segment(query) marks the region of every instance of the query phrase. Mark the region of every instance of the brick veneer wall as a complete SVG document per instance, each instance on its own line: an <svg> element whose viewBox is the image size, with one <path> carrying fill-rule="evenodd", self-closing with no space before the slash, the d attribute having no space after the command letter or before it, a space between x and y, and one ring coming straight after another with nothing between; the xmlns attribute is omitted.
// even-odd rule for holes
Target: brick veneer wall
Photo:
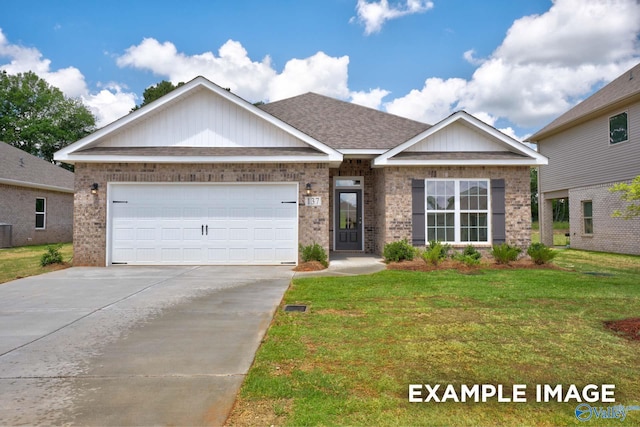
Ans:
<svg viewBox="0 0 640 427"><path fill-rule="evenodd" d="M144 164L112 163L107 164L77 163L75 168L74 240L74 266L104 266L106 259L106 219L107 182L219 182L299 182L299 201L303 204L306 184L311 183L314 195L322 197L323 202L329 200L329 169L327 164L162 164L149 163ZM329 203L324 203L319 207L299 206L299 242L304 245L316 242L329 251ZM98 194L92 195L89 188L96 182L99 186Z"/></svg>
<svg viewBox="0 0 640 427"><path fill-rule="evenodd" d="M626 220L622 218L615 218L611 216L614 210L624 210L626 203L620 200L620 193L613 193L608 190L614 183L571 189L569 191L570 233L570 246L577 249L621 253L640 255L640 218ZM592 201L593 235L584 235L583 230L582 201L588 201Z"/></svg>
<svg viewBox="0 0 640 427"><path fill-rule="evenodd" d="M505 179L506 227L506 239L508 243L524 248L531 244L530 171L529 166L515 167L505 167L493 166L491 167L391 167L382 169L384 176L377 178L378 185L383 189L378 191L379 197L384 198L384 202L380 201L377 204L378 209L384 208L384 229L377 235L376 252L380 253L385 244L402 239L412 240L412 206L411 199L412 195L411 184L412 179L443 178L472 178Z"/></svg>
<svg viewBox="0 0 640 427"><path fill-rule="evenodd" d="M73 231L73 194L32 188L0 184L0 223L7 223L12 225L12 246L18 246L68 242L72 241ZM46 198L46 229L35 229L35 214L36 198Z"/></svg>

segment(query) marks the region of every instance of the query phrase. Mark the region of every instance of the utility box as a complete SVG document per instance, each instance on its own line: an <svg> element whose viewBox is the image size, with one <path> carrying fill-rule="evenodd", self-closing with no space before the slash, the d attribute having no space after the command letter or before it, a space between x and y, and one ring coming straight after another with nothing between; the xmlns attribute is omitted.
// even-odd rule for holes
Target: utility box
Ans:
<svg viewBox="0 0 640 427"><path fill-rule="evenodd" d="M10 224L0 223L0 248L7 248L12 247L12 225Z"/></svg>

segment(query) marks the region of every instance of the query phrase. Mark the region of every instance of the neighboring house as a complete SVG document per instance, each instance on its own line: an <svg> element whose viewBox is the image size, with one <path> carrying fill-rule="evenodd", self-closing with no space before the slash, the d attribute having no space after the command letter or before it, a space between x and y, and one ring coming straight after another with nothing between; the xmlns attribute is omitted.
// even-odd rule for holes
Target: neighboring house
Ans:
<svg viewBox="0 0 640 427"><path fill-rule="evenodd" d="M530 167L547 163L545 157L462 111L433 126L311 93L257 107L200 76L167 95L57 152L56 160L75 164L76 182L74 235L75 265L148 264L297 264L299 246L317 243L327 250L380 253L386 243L406 238L418 247L435 238L460 246L471 244L485 247L505 241L524 247L530 242Z"/></svg>
<svg viewBox="0 0 640 427"><path fill-rule="evenodd" d="M66 242L72 242L74 177L73 173L5 143L0 142L0 247L5 247Z"/></svg>
<svg viewBox="0 0 640 427"><path fill-rule="evenodd" d="M568 198L570 221L570 246L578 249L635 254L640 254L640 218L627 220L612 217L614 210L624 210L626 203L621 201L619 193L610 193L609 188L616 182L629 182L636 176L640 175L640 63L613 81L530 137L530 141L537 143L539 152L550 159L549 164L539 168L539 216L542 242L550 246L553 241L553 224L552 203L554 199Z"/></svg>

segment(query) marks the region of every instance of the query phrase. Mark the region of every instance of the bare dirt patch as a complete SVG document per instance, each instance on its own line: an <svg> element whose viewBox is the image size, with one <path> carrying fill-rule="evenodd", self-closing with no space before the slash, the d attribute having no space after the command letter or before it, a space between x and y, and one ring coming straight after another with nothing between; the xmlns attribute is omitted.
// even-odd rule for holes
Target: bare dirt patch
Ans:
<svg viewBox="0 0 640 427"><path fill-rule="evenodd" d="M317 261L307 261L309 262L305 262L301 263L292 270L298 272L303 272L318 271L323 270L327 268L321 263Z"/></svg>
<svg viewBox="0 0 640 427"><path fill-rule="evenodd" d="M607 321L603 324L608 328L630 340L636 341L640 341L640 318L629 318L615 321Z"/></svg>
<svg viewBox="0 0 640 427"><path fill-rule="evenodd" d="M257 426L282 425L287 415L291 410L293 402L292 399L253 400L237 399L231 414L224 425L228 427L241 426Z"/></svg>

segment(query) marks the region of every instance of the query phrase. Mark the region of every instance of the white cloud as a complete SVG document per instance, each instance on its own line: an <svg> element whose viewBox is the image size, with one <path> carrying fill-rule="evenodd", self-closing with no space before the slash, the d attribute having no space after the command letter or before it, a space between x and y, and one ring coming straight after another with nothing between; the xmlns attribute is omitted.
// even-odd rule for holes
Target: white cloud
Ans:
<svg viewBox="0 0 640 427"><path fill-rule="evenodd" d="M469 62L478 66L470 80L454 79L427 79L423 88L386 104L390 112L433 123L459 108L471 112L489 112L495 119L504 118L521 127L540 127L570 108L589 94L596 85L609 81L637 63L640 56L638 37L640 33L640 3L635 0L555 0L553 6L543 14L524 17L514 22L502 43L488 59L476 59L473 50L464 51L463 57Z"/></svg>
<svg viewBox="0 0 640 427"><path fill-rule="evenodd" d="M96 122L99 127L103 126L129 112L135 105L136 94L123 92L120 86L111 84L96 93L90 93L83 74L75 66L51 71L51 60L44 58L39 50L9 43L9 42L0 28L0 58L5 57L11 61L7 64L0 65L0 69L10 74L17 74L32 71L51 85L58 88L68 97L81 99L90 109L96 117Z"/></svg>
<svg viewBox="0 0 640 427"><path fill-rule="evenodd" d="M351 102L360 105L367 107L376 109L380 109L382 105L382 99L390 93L389 91L378 88L376 88L368 91L369 92L359 91L355 92L351 92Z"/></svg>
<svg viewBox="0 0 640 427"><path fill-rule="evenodd" d="M365 28L365 34L368 35L379 32L386 21L408 15L425 12L433 8L434 6L433 2L425 0L406 0L405 6L390 6L388 0L382 0L370 3L365 0L358 0L356 7L357 16L351 18L350 22L360 22L364 24Z"/></svg>
<svg viewBox="0 0 640 427"><path fill-rule="evenodd" d="M174 44L170 42L161 43L154 39L146 38L139 45L131 46L117 61L118 66L147 70L169 79L174 83L189 81L200 74L223 87L229 87L233 92L250 101L266 100L273 101L311 91L325 95L344 99L350 95L347 87L349 56L331 57L321 51L309 57L302 59L291 59L285 65L281 73L272 68L270 57L266 57L261 62L253 61L244 47L238 41L228 40L219 50L217 56L210 52L190 56L178 51Z"/></svg>

